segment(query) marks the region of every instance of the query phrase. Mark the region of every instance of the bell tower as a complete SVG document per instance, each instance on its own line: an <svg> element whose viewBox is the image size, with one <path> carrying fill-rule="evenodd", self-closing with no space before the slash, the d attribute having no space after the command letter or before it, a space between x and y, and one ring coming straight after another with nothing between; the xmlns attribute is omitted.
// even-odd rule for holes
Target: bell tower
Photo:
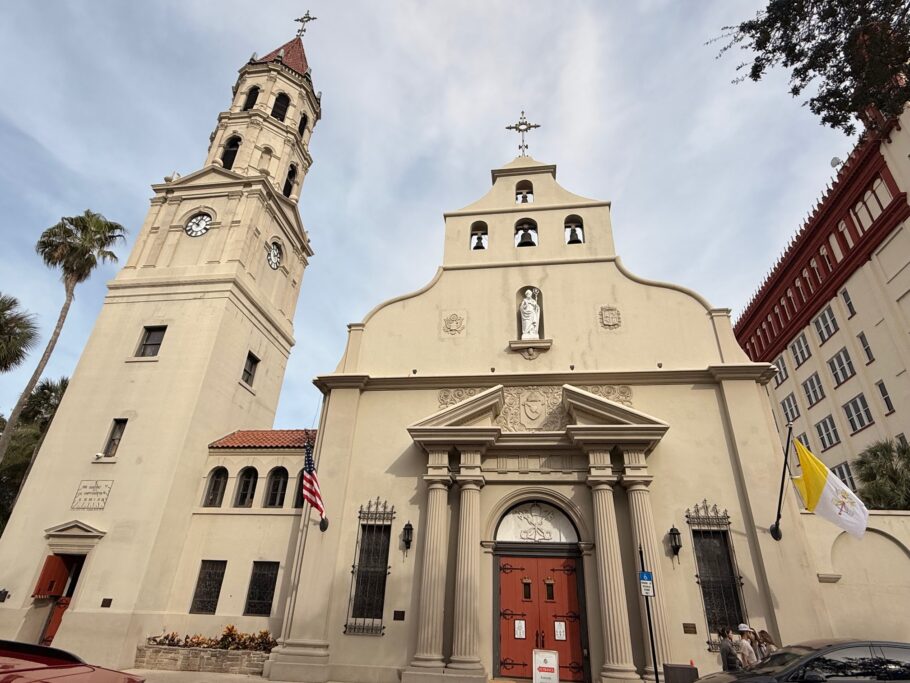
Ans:
<svg viewBox="0 0 910 683"><path fill-rule="evenodd" d="M203 167L185 176L174 173L152 187L151 206L124 267L111 282L100 313L0 543L0 585L9 596L0 607L0 637L33 642L48 639L47 624L54 623L53 645L77 652L94 663L123 666L132 662L136 640L186 616L186 605L177 605L171 594L191 520L201 504L197 494L210 443L237 429L271 429L294 336L293 321L303 273L313 252L297 209L302 183L313 161L307 145L321 113L300 33L260 59L255 55L241 68L228 108L219 115ZM51 602L35 593L39 578L78 567L64 583L73 600Z"/></svg>

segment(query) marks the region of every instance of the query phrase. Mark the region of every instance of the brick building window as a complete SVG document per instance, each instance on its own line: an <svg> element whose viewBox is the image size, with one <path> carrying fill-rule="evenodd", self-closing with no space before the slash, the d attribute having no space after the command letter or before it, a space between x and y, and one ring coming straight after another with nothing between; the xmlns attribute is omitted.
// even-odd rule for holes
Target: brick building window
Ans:
<svg viewBox="0 0 910 683"><path fill-rule="evenodd" d="M775 376L775 387L779 387L788 377L788 371L783 354L775 360L774 365L778 369L778 373Z"/></svg>
<svg viewBox="0 0 910 683"><path fill-rule="evenodd" d="M856 336L859 342L867 359L867 364L871 363L875 360L874 355L869 344L865 334L862 332Z"/></svg>
<svg viewBox="0 0 910 683"><path fill-rule="evenodd" d="M830 306L828 306L813 321L819 337L820 343L824 343L839 330L836 319Z"/></svg>
<svg viewBox="0 0 910 683"><path fill-rule="evenodd" d="M846 348L843 348L827 361L836 385L842 384L856 374L848 352Z"/></svg>
<svg viewBox="0 0 910 683"><path fill-rule="evenodd" d="M883 381L880 381L875 384L879 391L883 402L886 409L886 414L894 413L894 407L893 403L890 398L889 394L885 385Z"/></svg>
<svg viewBox="0 0 910 683"><path fill-rule="evenodd" d="M840 442L839 435L832 416L828 415L822 420L814 425L822 446L822 450L824 451Z"/></svg>
<svg viewBox="0 0 910 683"><path fill-rule="evenodd" d="M823 399L825 395L821 382L817 373L813 373L806 381L802 383L810 408Z"/></svg>
<svg viewBox="0 0 910 683"><path fill-rule="evenodd" d="M797 367L801 366L812 355L810 350L804 333L801 333L790 346L790 349Z"/></svg>
<svg viewBox="0 0 910 683"><path fill-rule="evenodd" d="M841 292L841 296L847 309L850 318L852 318L856 313L852 300L847 289L843 289Z"/></svg>
<svg viewBox="0 0 910 683"><path fill-rule="evenodd" d="M837 477L852 490L856 492L856 486L849 463L845 461L833 467L832 470Z"/></svg>
<svg viewBox="0 0 910 683"><path fill-rule="evenodd" d="M870 409L863 394L859 394L843 406L844 411L850 425L852 432L854 433L873 423Z"/></svg>
<svg viewBox="0 0 910 683"><path fill-rule="evenodd" d="M794 422L800 415L800 413L793 393L790 393L781 403L783 414L787 422Z"/></svg>

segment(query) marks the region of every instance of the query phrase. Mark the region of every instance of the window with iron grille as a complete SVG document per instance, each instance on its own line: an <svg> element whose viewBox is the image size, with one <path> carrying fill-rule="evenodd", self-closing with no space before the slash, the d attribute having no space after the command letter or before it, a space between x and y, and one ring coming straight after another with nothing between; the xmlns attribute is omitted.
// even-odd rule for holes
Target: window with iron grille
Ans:
<svg viewBox="0 0 910 683"><path fill-rule="evenodd" d="M802 383L810 408L811 407L818 403L825 395L820 379L817 373L813 373L806 381Z"/></svg>
<svg viewBox="0 0 910 683"><path fill-rule="evenodd" d="M720 512L717 506L703 502L686 511L686 519L692 534L697 573L695 578L701 589L705 612L708 633L707 648L712 651L719 650L718 629L725 627L729 628L748 621L741 590L743 582L739 573L730 533L730 519L726 510Z"/></svg>
<svg viewBox="0 0 910 683"><path fill-rule="evenodd" d="M783 355L782 355L775 360L775 366L778 370L778 372L775 376L775 387L779 387L788 377L788 370Z"/></svg>
<svg viewBox="0 0 910 683"><path fill-rule="evenodd" d="M378 498L359 509L359 528L352 570L352 579L347 622L344 630L345 634L366 635L384 635L383 617L386 583L390 568L388 564L391 536L391 525L394 518L394 508Z"/></svg>
<svg viewBox="0 0 910 683"><path fill-rule="evenodd" d="M226 568L226 561L218 560L202 560L201 566L191 606L190 613L199 614L215 614Z"/></svg>
<svg viewBox="0 0 910 683"><path fill-rule="evenodd" d="M838 325L830 306L828 306L813 321L817 331L821 344L826 341L838 331Z"/></svg>
<svg viewBox="0 0 910 683"><path fill-rule="evenodd" d="M870 409L863 394L859 394L842 407L844 410L852 431L854 433L873 423Z"/></svg>
<svg viewBox="0 0 910 683"><path fill-rule="evenodd" d="M103 456L111 458L115 457L124 433L127 422L127 419L114 419L111 430L103 451Z"/></svg>
<svg viewBox="0 0 910 683"><path fill-rule="evenodd" d="M871 363L875 360L874 355L869 344L865 334L862 332L857 335L857 336L864 353L867 359L867 364Z"/></svg>
<svg viewBox="0 0 910 683"><path fill-rule="evenodd" d="M837 477L852 490L856 492L856 485L848 462L844 462L833 467L832 470Z"/></svg>
<svg viewBox="0 0 910 683"><path fill-rule="evenodd" d="M822 450L826 450L840 442L839 435L832 416L828 415L822 420L814 425L822 445Z"/></svg>
<svg viewBox="0 0 910 683"><path fill-rule="evenodd" d="M792 422L799 417L800 413L793 393L790 393L781 403L783 414L787 422Z"/></svg>
<svg viewBox="0 0 910 683"><path fill-rule="evenodd" d="M249 352L246 360L242 374L242 381L252 387L257 367L260 361L252 352Z"/></svg>
<svg viewBox="0 0 910 683"><path fill-rule="evenodd" d="M845 289L841 291L841 295L848 312L850 318L857 314L848 291Z"/></svg>
<svg viewBox="0 0 910 683"><path fill-rule="evenodd" d="M790 346L790 349L797 367L801 366L811 355L811 353L804 333L799 335Z"/></svg>
<svg viewBox="0 0 910 683"><path fill-rule="evenodd" d="M843 348L827 362L832 373L836 385L839 385L851 378L855 373L852 361L846 348Z"/></svg>
<svg viewBox="0 0 910 683"><path fill-rule="evenodd" d="M244 610L244 616L270 616L279 567L279 562L254 562Z"/></svg>
<svg viewBox="0 0 910 683"><path fill-rule="evenodd" d="M163 339L166 330L166 326L155 326L151 327L144 327L143 336L136 354L139 357L154 357L158 355Z"/></svg>

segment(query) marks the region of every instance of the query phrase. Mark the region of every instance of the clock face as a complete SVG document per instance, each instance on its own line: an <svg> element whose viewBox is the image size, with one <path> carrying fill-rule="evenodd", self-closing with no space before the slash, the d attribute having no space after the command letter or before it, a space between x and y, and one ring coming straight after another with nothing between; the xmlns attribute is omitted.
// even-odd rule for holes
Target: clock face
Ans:
<svg viewBox="0 0 910 683"><path fill-rule="evenodd" d="M268 246L266 258L268 264L273 270L277 270L280 267L281 263L282 252L280 246L277 242L273 242Z"/></svg>
<svg viewBox="0 0 910 683"><path fill-rule="evenodd" d="M186 234L192 237L196 237L204 235L209 229L212 220L211 216L205 213L196 213L187 223L185 227Z"/></svg>

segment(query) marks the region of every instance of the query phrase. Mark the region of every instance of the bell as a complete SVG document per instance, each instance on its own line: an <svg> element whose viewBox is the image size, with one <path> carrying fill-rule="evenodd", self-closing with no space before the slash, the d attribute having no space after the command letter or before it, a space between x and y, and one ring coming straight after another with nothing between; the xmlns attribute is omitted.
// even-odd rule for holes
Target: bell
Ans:
<svg viewBox="0 0 910 683"><path fill-rule="evenodd" d="M482 233L476 233L476 241L472 248L474 250L481 250L485 249L482 238Z"/></svg>
<svg viewBox="0 0 910 683"><path fill-rule="evenodd" d="M536 246L532 238L530 231L526 226L522 230L520 240L517 246L520 247L531 247Z"/></svg>
<svg viewBox="0 0 910 683"><path fill-rule="evenodd" d="M528 195L526 192L522 192L521 195L521 199L520 203L528 203Z"/></svg>
<svg viewBox="0 0 910 683"><path fill-rule="evenodd" d="M581 244L582 242L579 236L578 231L576 226L571 226L570 229L569 239L567 244Z"/></svg>

